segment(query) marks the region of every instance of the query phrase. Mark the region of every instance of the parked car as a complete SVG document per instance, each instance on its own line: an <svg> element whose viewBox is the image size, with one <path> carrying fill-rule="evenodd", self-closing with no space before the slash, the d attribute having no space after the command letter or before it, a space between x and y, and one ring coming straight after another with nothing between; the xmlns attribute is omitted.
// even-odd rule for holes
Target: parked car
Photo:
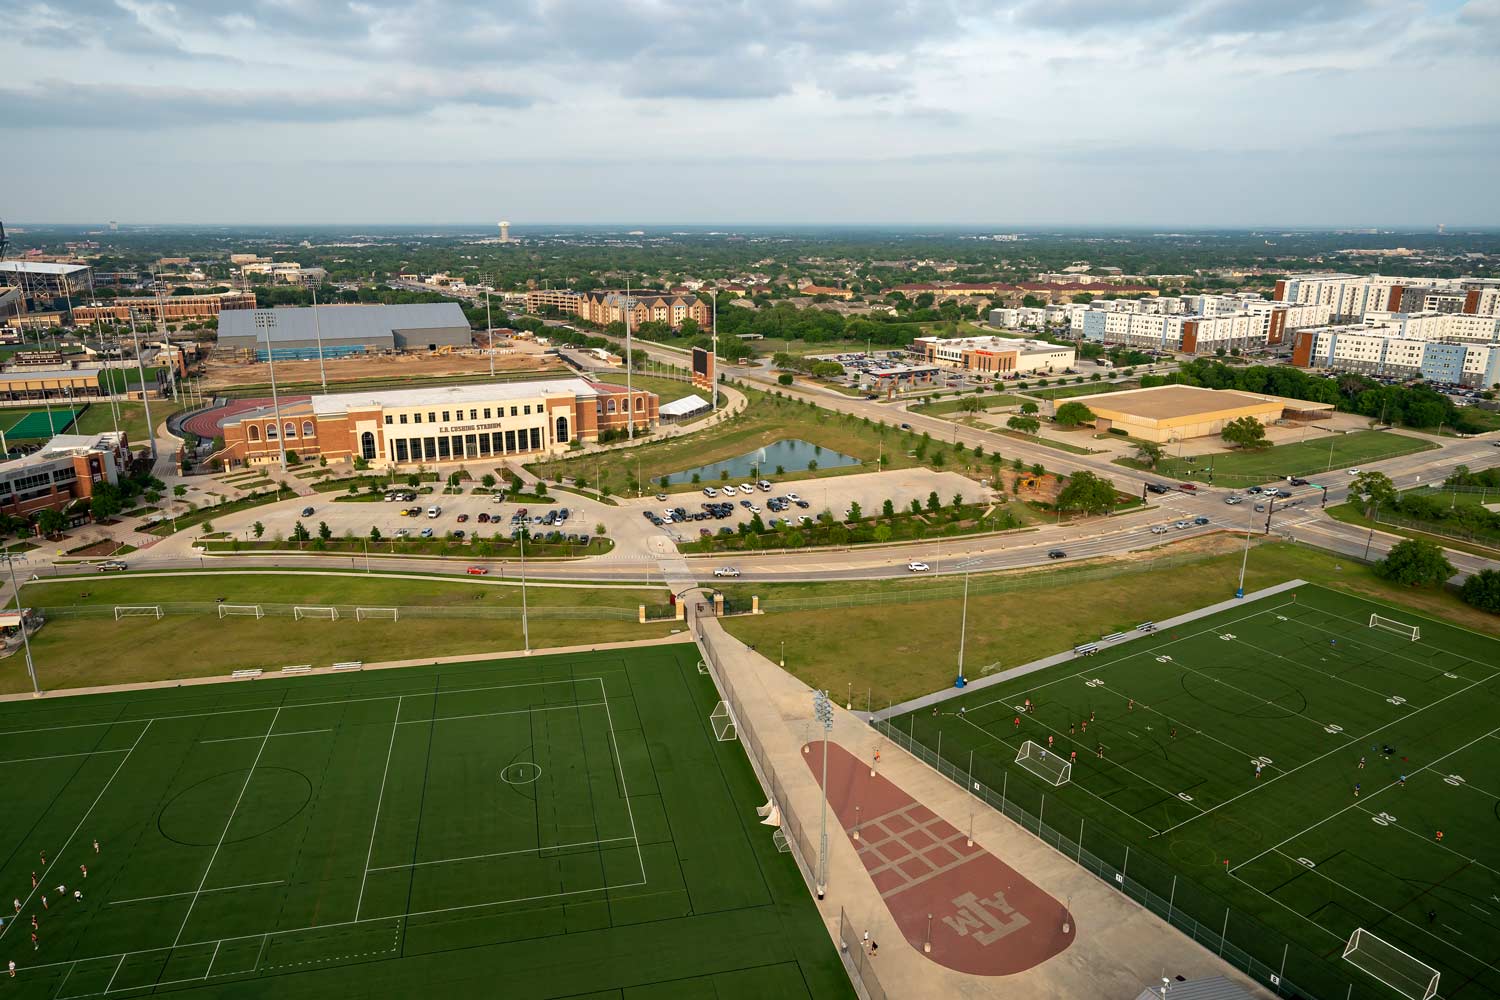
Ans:
<svg viewBox="0 0 1500 1000"><path fill-rule="evenodd" d="M799 502L801 499L797 493L793 492L786 493L785 499L794 503Z"/></svg>
<svg viewBox="0 0 1500 1000"><path fill-rule="evenodd" d="M460 529L452 531L452 537L456 540L462 541L466 536L465 530Z"/></svg>
<svg viewBox="0 0 1500 1000"><path fill-rule="evenodd" d="M666 501L668 498L667 494L663 493L657 493L654 498L658 501Z"/></svg>
<svg viewBox="0 0 1500 1000"><path fill-rule="evenodd" d="M739 570L734 567L719 567L714 570L713 575L719 578L736 578L741 575Z"/></svg>
<svg viewBox="0 0 1500 1000"><path fill-rule="evenodd" d="M442 512L442 508L437 505L432 505L427 508L426 515L429 519L435 519L440 516Z"/></svg>
<svg viewBox="0 0 1500 1000"><path fill-rule="evenodd" d="M405 528L400 528L395 531L394 535L398 538L405 538L409 537L411 533L409 529Z"/></svg>
<svg viewBox="0 0 1500 1000"><path fill-rule="evenodd" d="M931 568L925 562L913 561L908 563L907 568L909 572L927 572Z"/></svg>
<svg viewBox="0 0 1500 1000"><path fill-rule="evenodd" d="M768 492L772 490L773 486L773 483L765 479L761 479L755 484L762 492Z"/></svg>
<svg viewBox="0 0 1500 1000"><path fill-rule="evenodd" d="M421 529L420 536L423 538L432 538L434 535L434 529L430 528Z"/></svg>
<svg viewBox="0 0 1500 1000"><path fill-rule="evenodd" d="M480 523L488 523L491 519L490 513L485 512L480 512L477 516L476 520Z"/></svg>
<svg viewBox="0 0 1500 1000"><path fill-rule="evenodd" d="M713 487L706 487L702 490L704 496L712 498L718 495L717 489Z"/></svg>
<svg viewBox="0 0 1500 1000"><path fill-rule="evenodd" d="M309 517L313 516L315 512L315 508L311 506L306 506L301 511L301 517Z"/></svg>
<svg viewBox="0 0 1500 1000"><path fill-rule="evenodd" d="M469 519L469 514L459 514L455 520L459 523L466 523Z"/></svg>
<svg viewBox="0 0 1500 1000"><path fill-rule="evenodd" d="M750 483L740 484L739 489L740 493L746 495L752 495L755 491L754 485Z"/></svg>
<svg viewBox="0 0 1500 1000"><path fill-rule="evenodd" d="M489 569L482 566L469 566L466 571L467 575L480 576L485 576L489 574Z"/></svg>

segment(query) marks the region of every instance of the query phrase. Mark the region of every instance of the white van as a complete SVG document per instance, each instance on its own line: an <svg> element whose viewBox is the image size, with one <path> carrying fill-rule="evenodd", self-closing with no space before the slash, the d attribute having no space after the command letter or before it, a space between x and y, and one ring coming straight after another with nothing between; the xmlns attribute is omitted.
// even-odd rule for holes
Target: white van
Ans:
<svg viewBox="0 0 1500 1000"><path fill-rule="evenodd" d="M433 506L429 506L426 512L426 516L431 519L436 519L441 515L442 509L440 506L434 505Z"/></svg>

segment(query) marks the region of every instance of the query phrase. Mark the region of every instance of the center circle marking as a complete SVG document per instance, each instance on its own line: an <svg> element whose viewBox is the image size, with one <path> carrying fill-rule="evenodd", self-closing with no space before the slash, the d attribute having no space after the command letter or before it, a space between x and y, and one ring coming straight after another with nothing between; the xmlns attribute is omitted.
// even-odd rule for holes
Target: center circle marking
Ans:
<svg viewBox="0 0 1500 1000"><path fill-rule="evenodd" d="M511 785L520 785L534 782L541 776L542 768L538 764L528 761L522 761L509 764L500 772L501 780Z"/></svg>

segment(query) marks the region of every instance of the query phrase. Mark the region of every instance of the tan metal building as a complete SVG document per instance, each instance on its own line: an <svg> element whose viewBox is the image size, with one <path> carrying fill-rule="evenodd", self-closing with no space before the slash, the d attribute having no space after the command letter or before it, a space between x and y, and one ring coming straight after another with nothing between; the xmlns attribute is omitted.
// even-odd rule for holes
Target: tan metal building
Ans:
<svg viewBox="0 0 1500 1000"><path fill-rule="evenodd" d="M1312 420L1329 418L1334 405L1234 390L1217 390L1190 386L1169 385L1150 388L1078 397L1059 402L1083 402L1096 416L1098 430L1119 429L1136 438L1158 443L1219 435L1227 423L1244 416L1252 416L1266 426L1282 419Z"/></svg>

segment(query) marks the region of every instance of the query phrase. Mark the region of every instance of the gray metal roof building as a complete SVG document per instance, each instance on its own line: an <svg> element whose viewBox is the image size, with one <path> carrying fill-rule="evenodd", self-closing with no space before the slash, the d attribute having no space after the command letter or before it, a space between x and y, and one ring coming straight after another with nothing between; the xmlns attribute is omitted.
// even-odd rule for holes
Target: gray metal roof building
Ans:
<svg viewBox="0 0 1500 1000"><path fill-rule="evenodd" d="M262 361L266 358L268 341L277 359L316 356L320 339L324 357L382 351L426 351L444 347L468 347L472 342L471 328L459 305L452 302L393 305L323 305L312 307L225 311L219 315L218 345L223 349L256 354Z"/></svg>

